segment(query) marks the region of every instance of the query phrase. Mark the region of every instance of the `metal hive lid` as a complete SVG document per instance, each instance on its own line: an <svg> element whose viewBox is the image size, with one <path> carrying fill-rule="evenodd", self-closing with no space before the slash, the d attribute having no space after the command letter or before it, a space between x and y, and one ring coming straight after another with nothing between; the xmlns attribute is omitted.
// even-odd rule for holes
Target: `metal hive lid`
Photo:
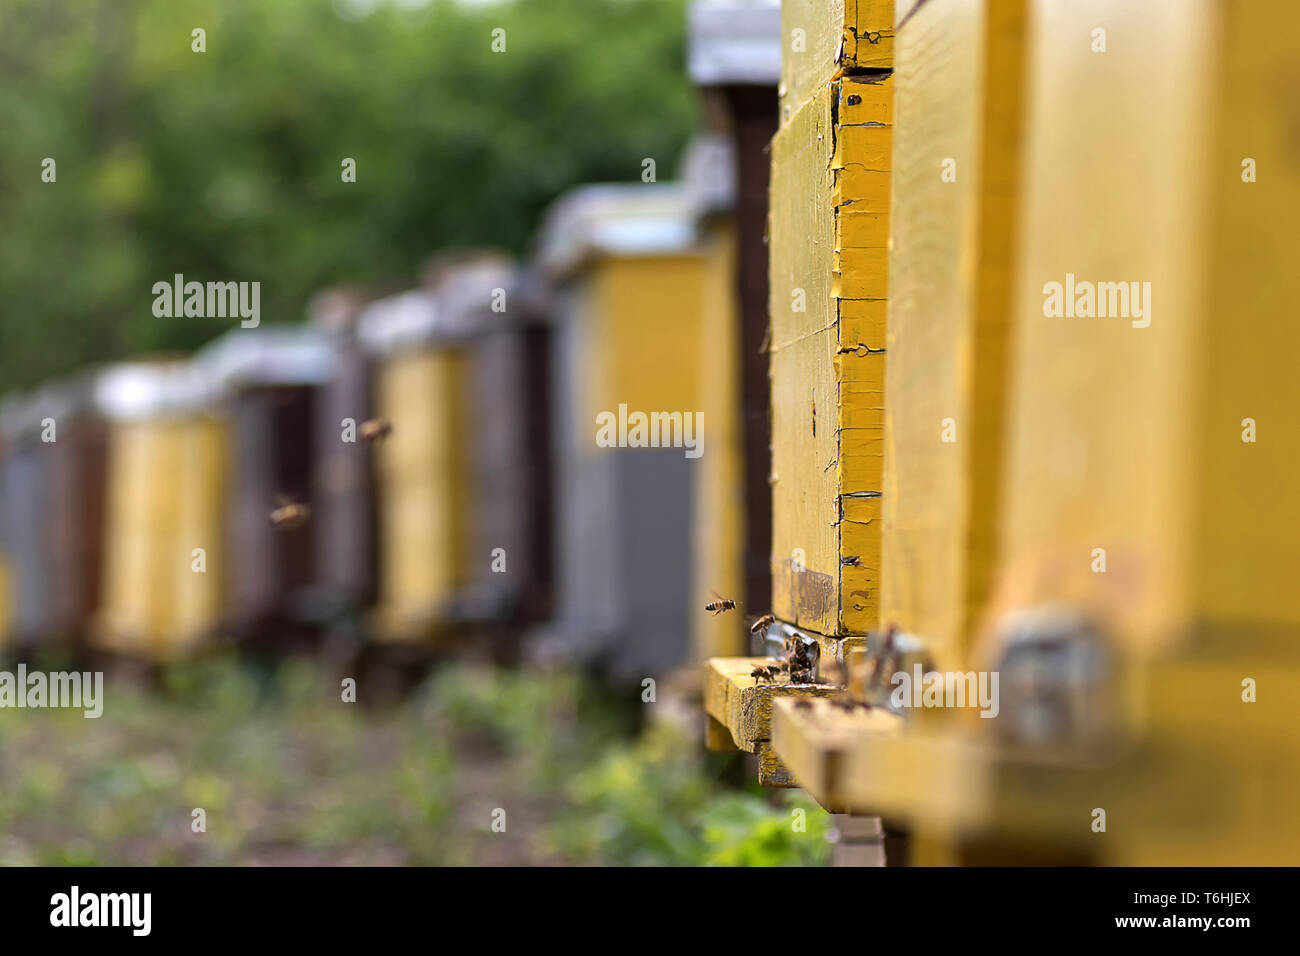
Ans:
<svg viewBox="0 0 1300 956"><path fill-rule="evenodd" d="M550 276L562 276L573 271L591 259L602 256L664 255L689 250L696 241L695 217L697 212L685 186L679 183L647 184L628 183L583 186L566 193L551 206L544 219L538 242L538 266Z"/></svg>
<svg viewBox="0 0 1300 956"><path fill-rule="evenodd" d="M357 323L357 339L365 350L374 354L388 354L401 348L423 343L436 338L444 331L435 296L428 290L416 289L372 301L361 313Z"/></svg>
<svg viewBox="0 0 1300 956"><path fill-rule="evenodd" d="M274 325L251 329L234 329L205 346L194 358L219 387L230 389L260 385L321 385L332 377L336 361L335 354L323 330L309 325Z"/></svg>
<svg viewBox="0 0 1300 956"><path fill-rule="evenodd" d="M219 386L210 373L196 362L180 360L126 362L110 366L100 372L94 382L94 398L97 408L108 418L121 421L192 414L212 406L219 394Z"/></svg>
<svg viewBox="0 0 1300 956"><path fill-rule="evenodd" d="M780 0L696 0L689 12L688 61L691 79L699 86L740 85L778 86L781 66L781 21Z"/></svg>
<svg viewBox="0 0 1300 956"><path fill-rule="evenodd" d="M50 418L60 423L93 409L93 377L84 373L46 383L31 391L11 395L0 401L0 437L12 441L31 436L39 432L45 419Z"/></svg>

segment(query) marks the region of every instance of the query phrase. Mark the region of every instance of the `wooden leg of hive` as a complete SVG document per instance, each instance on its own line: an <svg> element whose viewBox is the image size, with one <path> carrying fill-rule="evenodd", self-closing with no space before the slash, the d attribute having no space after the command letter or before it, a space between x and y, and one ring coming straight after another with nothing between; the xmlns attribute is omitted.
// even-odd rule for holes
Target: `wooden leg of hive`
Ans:
<svg viewBox="0 0 1300 956"><path fill-rule="evenodd" d="M833 822L830 837L832 843L831 866L859 866L882 867L886 865L884 828L880 817L832 813Z"/></svg>

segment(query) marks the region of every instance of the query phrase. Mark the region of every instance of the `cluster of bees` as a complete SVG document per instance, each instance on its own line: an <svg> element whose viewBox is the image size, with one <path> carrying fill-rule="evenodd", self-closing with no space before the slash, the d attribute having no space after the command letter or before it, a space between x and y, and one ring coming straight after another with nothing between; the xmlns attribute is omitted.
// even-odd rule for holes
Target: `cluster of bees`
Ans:
<svg viewBox="0 0 1300 956"><path fill-rule="evenodd" d="M868 698L884 684L887 675L899 666L900 655L895 645L895 627L887 628L878 652L852 667L833 660L823 663L821 682L839 686L839 692L825 699L832 706L843 711L870 710L872 705ZM805 638L796 633L785 637L781 656L772 663L755 666L749 674L759 683L774 682L785 674L789 683L805 684L814 682L814 662ZM715 596L715 600L705 605L706 610L716 614L735 609L737 602ZM753 634L763 632L776 621L772 614L765 614L754 621L749 630ZM798 699L794 705L801 709L810 709L813 705L810 699Z"/></svg>
<svg viewBox="0 0 1300 956"><path fill-rule="evenodd" d="M309 505L294 501L281 493L276 498L276 507L268 514L271 525L278 529L289 531L297 530L309 520L311 511ZM393 432L391 423L383 419L372 419L362 423L359 428L360 435L367 444L376 445Z"/></svg>

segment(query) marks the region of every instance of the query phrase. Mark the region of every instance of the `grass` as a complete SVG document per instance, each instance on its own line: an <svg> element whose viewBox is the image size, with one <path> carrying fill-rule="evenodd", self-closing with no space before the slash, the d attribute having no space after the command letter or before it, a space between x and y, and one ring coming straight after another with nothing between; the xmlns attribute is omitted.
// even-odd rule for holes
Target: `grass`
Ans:
<svg viewBox="0 0 1300 956"><path fill-rule="evenodd" d="M343 703L338 682L309 660L291 658L268 670L232 656L172 667L150 688L113 675L106 677L104 715L86 720L79 711L0 709L0 864L13 865L375 865L410 864L817 865L827 859L826 815L804 797L730 785L739 756L704 754L694 730L668 718L631 692L628 700L573 673L512 671L467 664L443 666L402 700L383 706ZM202 809L206 830L195 833L195 809Z"/></svg>

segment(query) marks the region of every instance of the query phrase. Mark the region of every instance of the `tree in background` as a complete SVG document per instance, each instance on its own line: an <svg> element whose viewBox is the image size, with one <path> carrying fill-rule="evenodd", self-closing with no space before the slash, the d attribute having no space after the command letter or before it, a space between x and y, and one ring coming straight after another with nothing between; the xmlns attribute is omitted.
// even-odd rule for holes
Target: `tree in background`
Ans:
<svg viewBox="0 0 1300 956"><path fill-rule="evenodd" d="M233 326L224 320L154 318L151 285L178 272L197 280L259 280L263 321L295 321L315 289L340 282L408 286L428 254L442 248L494 244L524 254L543 208L562 191L585 181L640 181L642 158L654 157L659 171L672 170L697 118L684 63L685 0L503 0L499 3L400 0L3 0L0 20L0 389L19 387L104 359L157 351L188 350ZM57 182L41 182L42 160L55 159ZM342 182L343 159L356 160L356 183ZM193 51L193 29L203 28L206 53ZM493 51L493 30L504 29L505 52Z"/></svg>

